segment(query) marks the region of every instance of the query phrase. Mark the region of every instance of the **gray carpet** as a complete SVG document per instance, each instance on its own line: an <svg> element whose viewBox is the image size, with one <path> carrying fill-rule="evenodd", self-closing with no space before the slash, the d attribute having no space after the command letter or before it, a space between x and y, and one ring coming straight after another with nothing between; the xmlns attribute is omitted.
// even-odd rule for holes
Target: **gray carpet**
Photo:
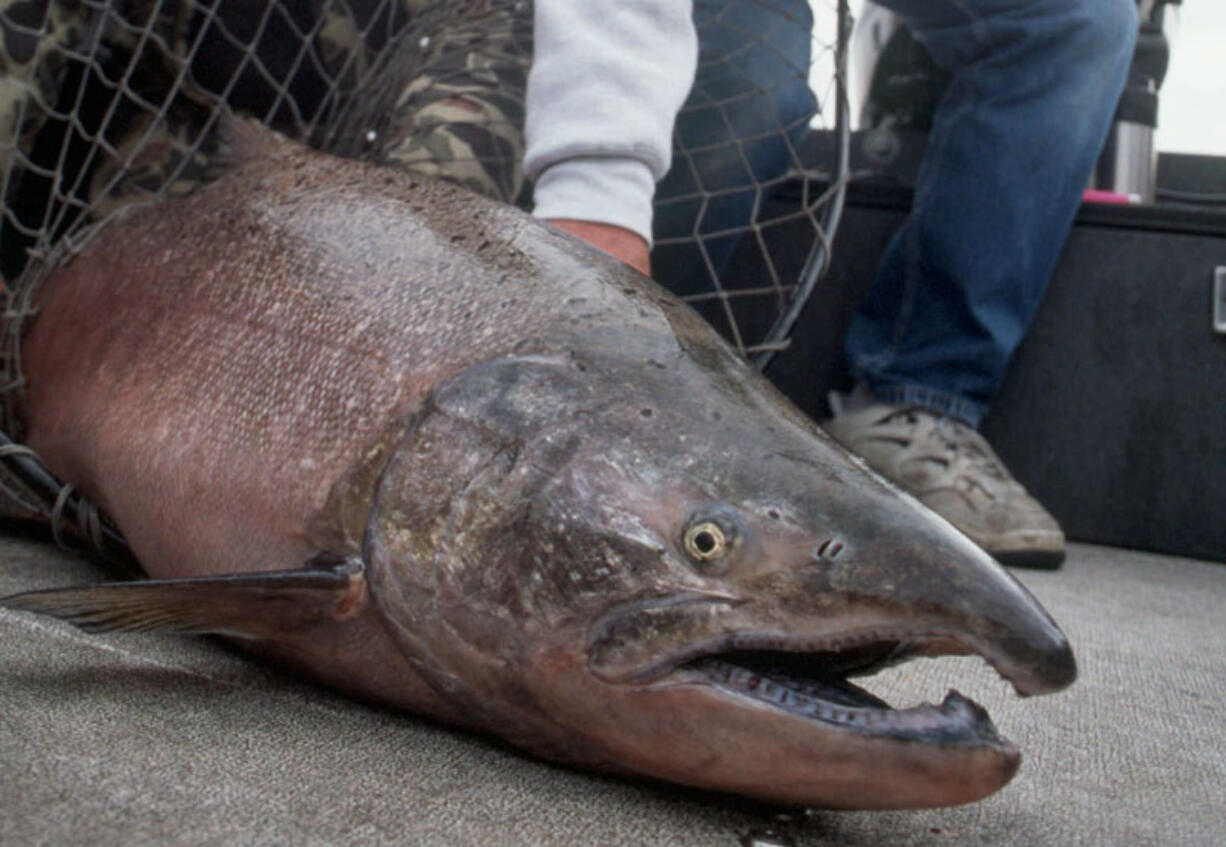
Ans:
<svg viewBox="0 0 1226 847"><path fill-rule="evenodd" d="M634 844L731 845L752 842L799 845L1045 844L1226 845L1226 566L1078 545L1062 572L1020 574L1063 625L1077 648L1083 678L1066 694L1023 701L977 659L914 662L871 681L868 687L903 705L938 698L952 685L983 703L1027 757L1018 778L1000 794L970 807L906 813L789 813L702 793L576 773L525 758L495 743L450 732L407 716L365 706L285 677L213 642L138 635L95 637L25 614L0 611L0 844ZM0 594L96 579L93 566L35 541L0 538Z"/></svg>

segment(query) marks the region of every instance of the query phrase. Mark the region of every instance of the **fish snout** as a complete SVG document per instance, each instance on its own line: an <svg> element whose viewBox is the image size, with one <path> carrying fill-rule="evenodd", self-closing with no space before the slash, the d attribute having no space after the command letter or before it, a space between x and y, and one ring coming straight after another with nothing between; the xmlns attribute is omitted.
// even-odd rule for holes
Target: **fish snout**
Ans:
<svg viewBox="0 0 1226 847"><path fill-rule="evenodd" d="M849 521L836 540L819 543L798 575L805 592L789 589L784 593L815 598L820 608L810 609L809 613L837 610L874 628L899 632L910 630L917 634L906 655L941 655L972 652L981 655L1024 696L1051 693L1069 686L1077 677L1076 663L1067 637L1034 596L1016 578L957 529L905 493L889 491L888 513L876 509L876 521Z"/></svg>

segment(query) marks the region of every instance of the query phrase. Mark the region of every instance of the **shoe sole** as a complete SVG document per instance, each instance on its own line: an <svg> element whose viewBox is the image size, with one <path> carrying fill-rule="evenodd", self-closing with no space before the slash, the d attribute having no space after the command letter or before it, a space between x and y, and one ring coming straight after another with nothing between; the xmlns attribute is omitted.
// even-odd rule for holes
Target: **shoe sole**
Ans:
<svg viewBox="0 0 1226 847"><path fill-rule="evenodd" d="M1033 550L1011 551L987 551L1000 563L1005 566L1028 569L1054 570L1060 568L1065 561L1066 555L1065 550Z"/></svg>

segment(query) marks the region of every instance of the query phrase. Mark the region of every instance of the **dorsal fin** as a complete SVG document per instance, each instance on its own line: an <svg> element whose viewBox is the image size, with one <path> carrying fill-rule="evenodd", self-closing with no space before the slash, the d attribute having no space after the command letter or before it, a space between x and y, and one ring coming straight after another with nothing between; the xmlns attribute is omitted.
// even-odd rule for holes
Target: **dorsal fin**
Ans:
<svg viewBox="0 0 1226 847"><path fill-rule="evenodd" d="M366 601L366 582L362 560L355 558L341 560L324 556L311 560L304 569L208 577L109 583L23 593L0 599L0 607L30 611L58 618L88 632L131 631L157 631L191 635L214 634L249 639L265 639L290 634L321 623L344 620L356 614Z"/></svg>

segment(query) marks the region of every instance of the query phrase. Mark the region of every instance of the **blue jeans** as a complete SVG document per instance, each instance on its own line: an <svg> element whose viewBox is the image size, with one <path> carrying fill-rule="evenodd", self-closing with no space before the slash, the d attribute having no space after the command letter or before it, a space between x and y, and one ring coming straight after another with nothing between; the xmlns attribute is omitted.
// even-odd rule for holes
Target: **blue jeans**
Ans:
<svg viewBox="0 0 1226 847"><path fill-rule="evenodd" d="M853 374L885 402L926 406L977 424L1002 381L1006 364L1033 317L1071 224L1127 75L1137 28L1135 0L878 0L899 15L952 80L936 112L926 157L920 170L912 212L887 249L876 280L849 329L845 348ZM718 233L747 225L764 184L781 176L791 161L789 148L804 132L817 107L807 85L811 16L805 0L694 0L701 60L694 90L678 118L675 163L657 191L655 238L694 236L705 245L668 247L652 256L660 279L681 295L709 290L709 273L721 271L741 235Z"/></svg>
<svg viewBox="0 0 1226 847"><path fill-rule="evenodd" d="M952 80L938 107L918 179L912 212L887 248L874 283L852 323L845 344L852 374L884 402L925 406L977 424L1000 385L1008 361L1033 318L1077 210L1081 194L1102 145L1127 74L1138 27L1134 0L877 0L898 14Z"/></svg>

